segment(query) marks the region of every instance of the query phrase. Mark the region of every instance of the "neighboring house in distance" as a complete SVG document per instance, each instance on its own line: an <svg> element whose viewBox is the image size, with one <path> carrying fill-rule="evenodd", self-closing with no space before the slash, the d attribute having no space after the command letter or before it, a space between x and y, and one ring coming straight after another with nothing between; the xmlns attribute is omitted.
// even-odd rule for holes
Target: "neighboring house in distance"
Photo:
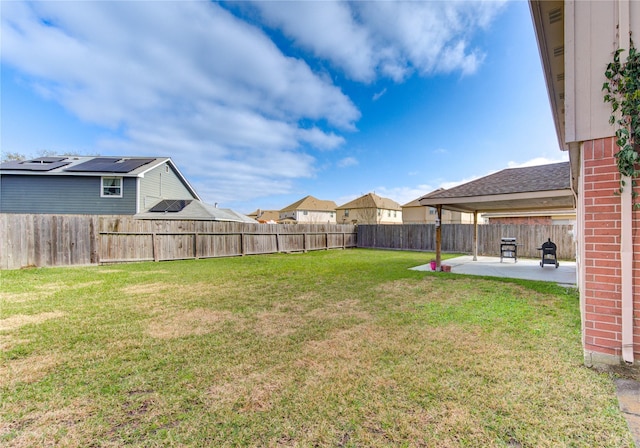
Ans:
<svg viewBox="0 0 640 448"><path fill-rule="evenodd" d="M43 157L22 161L10 161L0 165L0 212L5 213L132 215L148 209L163 199L200 200L198 195L170 158L116 157L58 156L60 157Z"/></svg>
<svg viewBox="0 0 640 448"><path fill-rule="evenodd" d="M265 223L274 224L278 222L279 218L279 210L265 210L257 209L256 211L246 215L261 223Z"/></svg>
<svg viewBox="0 0 640 448"><path fill-rule="evenodd" d="M408 203L402 205L402 216L403 224L435 224L437 216L437 212L436 208L422 206L419 202L420 197ZM443 210L441 219L443 224L473 224L473 214L447 210Z"/></svg>
<svg viewBox="0 0 640 448"><path fill-rule="evenodd" d="M373 193L369 193L336 208L337 214L337 223L367 224L402 224L403 220L403 214L401 206L396 202L390 199L381 197Z"/></svg>
<svg viewBox="0 0 640 448"><path fill-rule="evenodd" d="M289 223L336 223L336 203L329 200L321 200L309 195L280 210L279 215L278 222Z"/></svg>
<svg viewBox="0 0 640 448"><path fill-rule="evenodd" d="M626 185L621 195L614 195L621 179L615 155L618 151L616 128L610 124L611 105L604 101L603 83L607 82L605 72L618 47L625 50L620 56L620 63L626 62L633 35L637 47L640 34L640 2L624 0L594 1L551 1L529 0L532 17L560 148L568 152L571 166L571 186L577 201L577 253L584 360L587 365L637 363L640 356L640 273L640 210L634 209L630 180L626 178Z"/></svg>
<svg viewBox="0 0 640 448"><path fill-rule="evenodd" d="M543 225L575 225L576 221L576 213L574 208L562 211L538 211L515 213L504 212L502 213L497 212L493 213L485 213L481 215L488 224L523 224L534 225L538 224Z"/></svg>
<svg viewBox="0 0 640 448"><path fill-rule="evenodd" d="M198 195L170 158L122 157L53 156L21 161L6 162L0 165L0 213L51 214L131 215L139 219L207 220L212 221L256 222L248 217L229 209L222 209L203 203Z"/></svg>
<svg viewBox="0 0 640 448"><path fill-rule="evenodd" d="M165 199L160 201L148 210L134 215L135 219L161 220L211 221L240 222L257 224L255 220L247 216L234 211L230 209L224 209L201 202L197 200L169 200Z"/></svg>

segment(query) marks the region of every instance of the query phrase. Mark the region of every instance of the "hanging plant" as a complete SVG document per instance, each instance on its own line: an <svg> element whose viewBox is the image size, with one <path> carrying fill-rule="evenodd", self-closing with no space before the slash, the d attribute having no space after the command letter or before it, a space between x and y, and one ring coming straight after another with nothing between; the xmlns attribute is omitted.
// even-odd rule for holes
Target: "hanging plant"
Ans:
<svg viewBox="0 0 640 448"><path fill-rule="evenodd" d="M619 58L624 49L618 49L614 54L613 61L608 64L605 75L608 81L603 84L602 90L606 92L603 101L611 103L612 111L609 121L611 125L616 125L616 141L619 151L615 154L618 170L622 176L629 176L632 181L631 189L636 186L636 178L640 175L640 171L637 167L640 157L638 153L640 149L640 54L631 41L626 60L622 64ZM626 182L621 178L618 193L622 193ZM632 195L634 199L639 195L633 190ZM640 204L636 203L634 208L640 208Z"/></svg>

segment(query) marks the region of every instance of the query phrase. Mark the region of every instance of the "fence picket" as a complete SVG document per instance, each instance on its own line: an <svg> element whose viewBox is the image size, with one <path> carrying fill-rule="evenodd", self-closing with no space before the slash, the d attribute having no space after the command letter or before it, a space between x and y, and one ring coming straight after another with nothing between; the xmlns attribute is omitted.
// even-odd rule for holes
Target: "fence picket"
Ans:
<svg viewBox="0 0 640 448"><path fill-rule="evenodd" d="M516 237L518 245L518 256L526 258L536 258L540 257L539 247L550 238L557 246L558 257L562 259L575 260L575 243L573 235L573 225L533 225L521 224L515 225L501 224L491 225L478 225L478 255L493 256L500 256L500 240L504 237ZM359 225L357 238L359 247L413 250L420 251L435 251L435 224L406 224L404 225ZM473 238L474 226L470 224L449 224L442 226L442 252L473 254Z"/></svg>

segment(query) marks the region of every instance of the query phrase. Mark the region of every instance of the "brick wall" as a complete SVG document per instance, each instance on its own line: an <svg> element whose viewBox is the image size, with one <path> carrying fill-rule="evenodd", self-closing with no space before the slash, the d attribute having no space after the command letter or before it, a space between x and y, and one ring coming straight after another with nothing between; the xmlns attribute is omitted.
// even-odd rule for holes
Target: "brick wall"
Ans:
<svg viewBox="0 0 640 448"><path fill-rule="evenodd" d="M583 146L583 190L581 194L584 218L584 253L582 259L584 267L584 289L582 293L585 306L585 351L606 355L621 356L621 264L620 260L621 216L621 199L613 193L619 188L619 178L614 155L617 150L614 137L585 142ZM640 316L640 295L636 290L635 280L640 268L640 213L634 212L634 236L634 352L637 360L640 350L640 335L638 324Z"/></svg>

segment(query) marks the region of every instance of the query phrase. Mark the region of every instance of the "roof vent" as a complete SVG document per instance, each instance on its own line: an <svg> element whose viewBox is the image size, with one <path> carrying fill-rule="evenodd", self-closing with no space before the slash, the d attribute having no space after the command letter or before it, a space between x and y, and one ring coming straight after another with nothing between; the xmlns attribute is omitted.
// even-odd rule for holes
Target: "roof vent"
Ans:
<svg viewBox="0 0 640 448"><path fill-rule="evenodd" d="M555 47L553 50L554 56L556 57L564 55L564 46L558 46L560 47Z"/></svg>
<svg viewBox="0 0 640 448"><path fill-rule="evenodd" d="M550 11L549 12L549 23L552 24L562 20L563 18L562 10L561 8L557 8Z"/></svg>

